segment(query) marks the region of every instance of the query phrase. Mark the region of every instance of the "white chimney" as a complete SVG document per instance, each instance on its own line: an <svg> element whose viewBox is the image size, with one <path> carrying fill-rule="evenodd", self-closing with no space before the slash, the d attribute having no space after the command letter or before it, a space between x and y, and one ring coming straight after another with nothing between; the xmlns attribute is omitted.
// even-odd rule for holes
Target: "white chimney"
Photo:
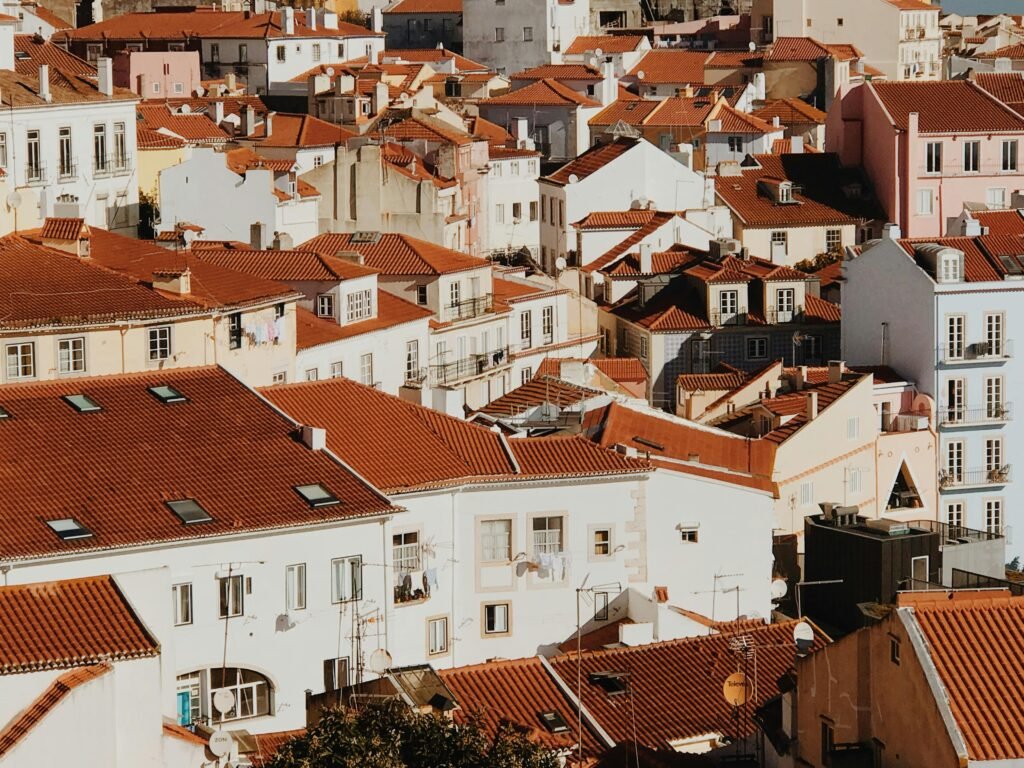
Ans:
<svg viewBox="0 0 1024 768"><path fill-rule="evenodd" d="M981 223L976 219L972 217L968 217L964 222L963 231L963 235L970 237L979 236L982 234Z"/></svg>
<svg viewBox="0 0 1024 768"><path fill-rule="evenodd" d="M323 27L326 29L338 29L338 15L331 11L325 9L323 15Z"/></svg>
<svg viewBox="0 0 1024 768"><path fill-rule="evenodd" d="M294 10L291 6L286 6L280 11L283 34L287 36L291 36L295 33Z"/></svg>
<svg viewBox="0 0 1024 768"><path fill-rule="evenodd" d="M39 67L39 81L38 92L40 99L46 102L52 102L52 97L50 92L49 75L49 68L47 64L41 64Z"/></svg>
<svg viewBox="0 0 1024 768"><path fill-rule="evenodd" d="M798 136L792 136L790 140L790 152L793 154L802 154L804 150L804 141L802 137Z"/></svg>
<svg viewBox="0 0 1024 768"><path fill-rule="evenodd" d="M883 239L897 240L902 237L900 226L892 222L884 224L883 229Z"/></svg>
<svg viewBox="0 0 1024 768"><path fill-rule="evenodd" d="M818 393L814 390L806 392L806 410L805 414L808 421L814 420L818 414Z"/></svg>
<svg viewBox="0 0 1024 768"><path fill-rule="evenodd" d="M317 11L314 6L310 6L306 11L307 27L311 30L317 30Z"/></svg>
<svg viewBox="0 0 1024 768"><path fill-rule="evenodd" d="M806 365L802 366L798 366L793 380L793 388L797 391L801 391L807 381L808 373L808 369Z"/></svg>
<svg viewBox="0 0 1024 768"><path fill-rule="evenodd" d="M251 136L255 129L255 108L250 104L245 107L240 116L241 118L241 125L240 125L242 136Z"/></svg>
<svg viewBox="0 0 1024 768"><path fill-rule="evenodd" d="M772 126L777 128L782 126L781 125L780 116L776 115L772 117Z"/></svg>
<svg viewBox="0 0 1024 768"><path fill-rule="evenodd" d="M371 17L372 23L371 28L374 33L383 33L383 20L382 9L375 5L371 10Z"/></svg>
<svg viewBox="0 0 1024 768"><path fill-rule="evenodd" d="M214 121L219 127L225 118L224 107L224 102L220 101L216 101L213 106L214 108Z"/></svg>
<svg viewBox="0 0 1024 768"><path fill-rule="evenodd" d="M828 379L829 383L840 383L845 372L845 362L840 360L832 360L828 362Z"/></svg>
<svg viewBox="0 0 1024 768"><path fill-rule="evenodd" d="M389 104L389 90L388 86L384 81L375 83L372 96L371 107L371 112L375 115L380 114Z"/></svg>
<svg viewBox="0 0 1024 768"><path fill-rule="evenodd" d="M516 141L517 147L521 147L523 142L529 139L529 122L527 117L512 117L512 134Z"/></svg>
<svg viewBox="0 0 1024 768"><path fill-rule="evenodd" d="M600 85L601 91L601 102L602 106L607 106L617 100L618 80L615 76L614 71L614 65L611 60L607 60L602 63L601 69L603 78Z"/></svg>
<svg viewBox="0 0 1024 768"><path fill-rule="evenodd" d="M653 273L652 258L652 245L649 243L641 243L639 246L639 262L641 274L647 275Z"/></svg>
<svg viewBox="0 0 1024 768"><path fill-rule="evenodd" d="M19 23L17 19L5 16L4 18L10 20L0 20L0 69L15 71L15 58L14 39L16 28Z"/></svg>
<svg viewBox="0 0 1024 768"><path fill-rule="evenodd" d="M305 445L312 450L324 450L326 447L326 430L322 428L304 425L302 428L302 440Z"/></svg>
<svg viewBox="0 0 1024 768"><path fill-rule="evenodd" d="M753 83L755 92L754 99L760 101L764 101L766 98L766 77L764 72L758 72L753 75Z"/></svg>
<svg viewBox="0 0 1024 768"><path fill-rule="evenodd" d="M98 82L98 88L101 94L109 97L113 95L113 84L112 61L109 57L102 57L97 60Z"/></svg>
<svg viewBox="0 0 1024 768"><path fill-rule="evenodd" d="M272 122L273 118L276 113L272 112L267 112L264 119L265 133L265 138L270 138L272 134Z"/></svg>

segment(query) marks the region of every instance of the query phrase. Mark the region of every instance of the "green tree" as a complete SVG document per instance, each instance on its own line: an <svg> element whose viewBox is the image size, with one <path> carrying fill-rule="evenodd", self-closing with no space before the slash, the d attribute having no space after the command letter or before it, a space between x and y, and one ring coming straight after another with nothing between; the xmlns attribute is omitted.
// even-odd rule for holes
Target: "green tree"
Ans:
<svg viewBox="0 0 1024 768"><path fill-rule="evenodd" d="M525 735L511 727L503 727L492 741L476 719L464 724L455 724L444 718L427 714L416 714L401 702L389 701L354 713L336 709L325 711L321 720L304 734L285 744L267 765L273 768L557 768L557 760L551 751L530 741Z"/></svg>

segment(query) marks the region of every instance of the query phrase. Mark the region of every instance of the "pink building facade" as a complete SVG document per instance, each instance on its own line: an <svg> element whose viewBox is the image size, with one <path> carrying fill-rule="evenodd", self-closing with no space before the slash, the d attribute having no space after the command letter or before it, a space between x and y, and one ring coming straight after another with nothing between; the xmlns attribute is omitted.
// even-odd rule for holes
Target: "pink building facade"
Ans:
<svg viewBox="0 0 1024 768"><path fill-rule="evenodd" d="M201 86L200 75L200 57L197 51L170 51L158 52L124 51L116 56L113 63L114 85L128 88L146 99L181 98L190 96Z"/></svg>
<svg viewBox="0 0 1024 768"><path fill-rule="evenodd" d="M950 222L960 215L966 203L986 205L992 210L1010 207L1014 194L1024 188L1024 118L970 81L912 83L870 83L843 90L829 111L826 127L826 151L838 152L844 165L863 165L890 222L897 223L905 237L945 236Z"/></svg>

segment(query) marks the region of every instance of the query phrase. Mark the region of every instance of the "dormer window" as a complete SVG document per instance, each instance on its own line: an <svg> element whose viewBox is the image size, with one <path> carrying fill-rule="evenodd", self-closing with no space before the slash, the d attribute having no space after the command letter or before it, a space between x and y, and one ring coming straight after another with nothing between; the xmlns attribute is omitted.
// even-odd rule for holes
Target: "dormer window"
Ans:
<svg viewBox="0 0 1024 768"><path fill-rule="evenodd" d="M793 202L793 195L792 184L788 182L784 182L779 185L777 191L777 202L780 204L788 204Z"/></svg>
<svg viewBox="0 0 1024 768"><path fill-rule="evenodd" d="M962 256L959 252L953 251L946 251L941 254L939 261L939 282L957 282L961 280L962 276Z"/></svg>

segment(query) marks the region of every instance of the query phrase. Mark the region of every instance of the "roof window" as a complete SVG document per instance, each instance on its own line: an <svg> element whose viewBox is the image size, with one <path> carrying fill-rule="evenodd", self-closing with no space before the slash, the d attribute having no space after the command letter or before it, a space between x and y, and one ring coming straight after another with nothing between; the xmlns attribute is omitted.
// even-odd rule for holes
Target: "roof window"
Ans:
<svg viewBox="0 0 1024 768"><path fill-rule="evenodd" d="M624 694L627 690L627 673L611 671L591 673L588 677L588 683L601 687L609 696L620 695Z"/></svg>
<svg viewBox="0 0 1024 768"><path fill-rule="evenodd" d="M167 404L172 403L187 402L187 398L178 390L168 385L157 385L147 388L149 392L161 402Z"/></svg>
<svg viewBox="0 0 1024 768"><path fill-rule="evenodd" d="M97 402L87 395L78 393L80 394L71 394L62 396L62 398L77 411L81 413L88 413L101 411L102 407Z"/></svg>
<svg viewBox="0 0 1024 768"><path fill-rule="evenodd" d="M294 488L297 493L313 508L332 505L340 503L339 499L322 485L318 483L312 484L296 486Z"/></svg>
<svg viewBox="0 0 1024 768"><path fill-rule="evenodd" d="M0 407L0 420L8 419L11 418L11 413L1 406Z"/></svg>
<svg viewBox="0 0 1024 768"><path fill-rule="evenodd" d="M210 514L194 499L183 499L165 502L174 514L178 516L184 524L188 525L212 521Z"/></svg>
<svg viewBox="0 0 1024 768"><path fill-rule="evenodd" d="M60 519L47 521L47 525L58 535L60 539L65 541L92 537L94 533L73 518Z"/></svg>
<svg viewBox="0 0 1024 768"><path fill-rule="evenodd" d="M557 711L548 711L542 712L538 715L546 728L552 733L563 733L569 730L568 725L562 715Z"/></svg>

